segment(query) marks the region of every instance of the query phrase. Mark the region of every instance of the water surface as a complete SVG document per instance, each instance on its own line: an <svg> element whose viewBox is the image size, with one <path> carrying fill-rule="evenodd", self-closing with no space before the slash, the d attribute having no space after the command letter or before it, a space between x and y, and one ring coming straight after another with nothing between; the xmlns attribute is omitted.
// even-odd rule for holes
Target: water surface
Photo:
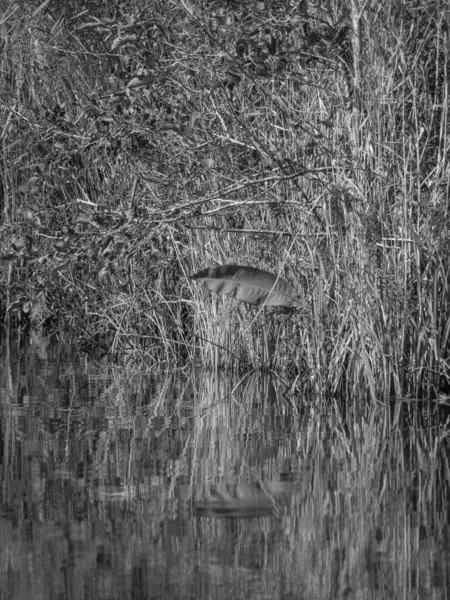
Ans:
<svg viewBox="0 0 450 600"><path fill-rule="evenodd" d="M369 406L348 400L345 412L333 399L306 398L290 391L290 383L251 372L234 376L173 367L151 372L143 367L121 367L85 359L75 348L34 337L31 345L4 342L1 348L0 379L1 440L0 589L2 598L153 599L217 599L446 598L450 596L449 507L449 442L444 406L420 403Z"/></svg>

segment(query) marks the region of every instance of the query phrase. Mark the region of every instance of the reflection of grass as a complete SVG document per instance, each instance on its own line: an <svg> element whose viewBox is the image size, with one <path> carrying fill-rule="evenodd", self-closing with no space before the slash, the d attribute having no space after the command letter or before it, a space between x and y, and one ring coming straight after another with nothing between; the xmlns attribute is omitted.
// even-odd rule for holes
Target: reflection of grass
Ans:
<svg viewBox="0 0 450 600"><path fill-rule="evenodd" d="M9 360L1 371L3 460L0 581L2 589L29 590L31 583L43 598L70 582L73 590L97 598L99 581L109 590L127 591L121 597L138 596L136 585L174 597L202 597L226 598L242 596L328 598L351 592L364 596L376 589L379 597L413 597L415 585L426 592L447 572L448 558L444 551L448 503L448 445L439 404L420 409L417 402L399 405L392 411L373 405L347 406L345 417L331 397L322 403L307 394L286 396L286 385L255 373L234 378L199 370L186 377L174 372L155 380L138 369L119 369L106 364L91 370L78 354L54 356L55 349L31 348L19 358L16 345L1 351ZM430 568L435 575L432 583L429 578ZM26 363L26 371L16 367Z"/></svg>
<svg viewBox="0 0 450 600"><path fill-rule="evenodd" d="M296 420L291 414L282 432L282 414L287 408L273 390L264 392L261 380L255 379L235 388L232 399L227 396L227 378L221 386L215 378L206 377L199 396L206 399L204 418L197 422L195 480L202 483L197 505L200 511L199 532L203 550L202 558L222 581L230 568L236 585L248 585L243 569L262 567L261 597L276 597L283 582L295 597L339 597L350 591L364 595L377 588L381 597L395 597L409 590L409 573L418 568L419 585L428 586L427 570L440 543L434 531L445 514L448 480L436 474L447 464L445 445L439 446L439 464L430 473L428 460L406 450L425 446L424 453L431 459L427 442L430 429L417 430L414 439L404 438L405 422L398 420L392 422L388 412L376 408L348 417L345 428L334 406L328 406L326 414L313 413ZM428 548L424 549L417 539L420 523L428 522L427 532ZM417 410L405 408L404 421L417 418ZM446 558L442 557L437 568L441 575L446 572ZM440 419L436 412L428 417L438 424ZM235 520L239 516L254 519Z"/></svg>
<svg viewBox="0 0 450 600"><path fill-rule="evenodd" d="M371 399L435 396L448 389L449 312L448 177L447 22L439 1L408 0L396 6L351 1L350 16L340 2L298 3L286 13L281 4L258 3L258 11L234 4L220 8L200 3L125 3L106 18L101 7L60 3L61 16L42 4L31 9L6 1L1 69L2 162L5 166L0 184L3 221L0 239L0 310L11 324L73 330L82 347L97 357L107 353L148 359L153 366L199 360L210 367L237 369L261 366L310 385L310 391ZM268 311L236 309L224 323L230 305L195 288L186 276L202 268L227 262L267 269L305 291L305 309L299 314L269 316Z"/></svg>

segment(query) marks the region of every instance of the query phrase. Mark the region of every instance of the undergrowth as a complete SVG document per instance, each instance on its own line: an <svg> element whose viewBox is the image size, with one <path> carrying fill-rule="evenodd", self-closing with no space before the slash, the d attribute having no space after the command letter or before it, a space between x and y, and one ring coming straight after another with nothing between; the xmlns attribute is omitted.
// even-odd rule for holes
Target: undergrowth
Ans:
<svg viewBox="0 0 450 600"><path fill-rule="evenodd" d="M443 395L449 392L449 357L448 128L448 72L449 2L445 0L366 3L334 0L323 6L307 2L140 2L114 3L6 2L0 26L1 126L1 312L7 326L29 326L47 332L69 330L86 350L181 364L196 361L219 368L264 367L316 392L363 395L374 401L391 397ZM258 267L278 273L305 292L305 308L296 314L236 306L197 287L186 275L203 267L227 262Z"/></svg>

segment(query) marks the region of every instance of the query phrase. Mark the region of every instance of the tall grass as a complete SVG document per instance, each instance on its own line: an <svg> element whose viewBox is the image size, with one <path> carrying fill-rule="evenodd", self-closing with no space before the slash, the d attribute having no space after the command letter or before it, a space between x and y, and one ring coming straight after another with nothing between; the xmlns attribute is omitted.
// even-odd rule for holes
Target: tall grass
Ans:
<svg viewBox="0 0 450 600"><path fill-rule="evenodd" d="M371 5L355 1L299 8L284 2L242 7L165 2L124 4L106 13L106 5L86 12L65 6L9 3L2 24L2 226L3 280L2 309L9 321L73 329L85 348L151 358L152 363L197 361L220 368L264 367L297 381L308 381L311 391L363 396L371 400L448 393L448 339L449 335L447 119L448 2L437 0L425 5L417 0ZM279 273L305 292L305 309L293 315L235 306L200 289L185 276L203 266L226 262L252 265Z"/></svg>

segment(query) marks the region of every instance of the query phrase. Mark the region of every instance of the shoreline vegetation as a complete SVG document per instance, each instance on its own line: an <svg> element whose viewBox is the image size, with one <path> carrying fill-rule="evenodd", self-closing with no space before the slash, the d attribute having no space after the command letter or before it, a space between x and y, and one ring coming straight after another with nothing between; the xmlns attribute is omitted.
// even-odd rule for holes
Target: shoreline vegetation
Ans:
<svg viewBox="0 0 450 600"><path fill-rule="evenodd" d="M198 363L220 369L266 368L307 392L380 401L398 398L436 398L449 396L450 301L449 270L448 68L450 24L450 2L437 0L294 2L131 1L127 2L23 2L5 1L0 27L1 96L0 225L0 314L6 328L72 336L89 353L145 360L149 365ZM289 283L305 301L300 311L284 312L277 307L249 307L211 294L190 280L189 274L227 263L269 271Z"/></svg>

